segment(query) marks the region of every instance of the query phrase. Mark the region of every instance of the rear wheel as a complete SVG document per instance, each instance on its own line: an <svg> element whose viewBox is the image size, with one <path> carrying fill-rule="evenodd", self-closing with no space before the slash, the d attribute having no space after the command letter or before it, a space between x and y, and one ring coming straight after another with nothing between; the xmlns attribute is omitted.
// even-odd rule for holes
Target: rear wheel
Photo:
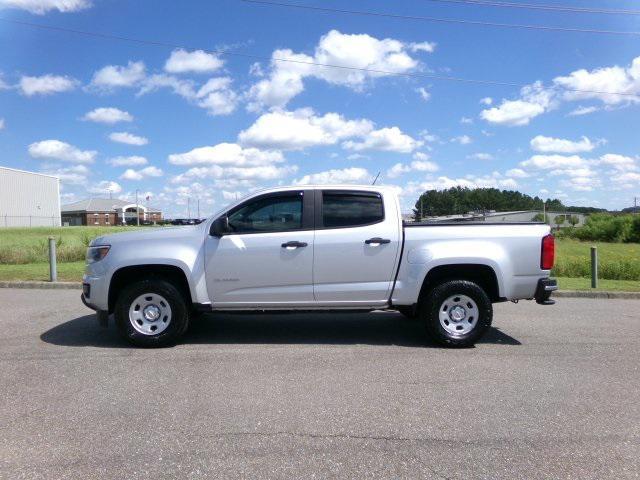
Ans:
<svg viewBox="0 0 640 480"><path fill-rule="evenodd" d="M435 341L443 345L453 347L466 347L474 345L479 338L488 330L492 321L492 304L485 291L474 282L463 280L451 280L434 287L421 302L420 316L425 322L428 333Z"/></svg>
<svg viewBox="0 0 640 480"><path fill-rule="evenodd" d="M182 294L173 284L164 280L143 280L131 284L124 288L118 297L115 307L114 314L119 331L129 342L137 346L150 347L161 347L175 344L186 330L189 323L188 309Z"/></svg>

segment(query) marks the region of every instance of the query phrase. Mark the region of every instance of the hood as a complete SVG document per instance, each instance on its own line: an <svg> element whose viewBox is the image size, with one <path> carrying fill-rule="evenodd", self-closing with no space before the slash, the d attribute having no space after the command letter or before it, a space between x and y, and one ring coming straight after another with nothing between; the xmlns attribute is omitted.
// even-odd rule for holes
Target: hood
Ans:
<svg viewBox="0 0 640 480"><path fill-rule="evenodd" d="M125 243L140 242L170 239L177 239L191 237L199 231L201 231L206 227L207 221L198 225L188 226L156 227L149 227L139 230L128 232L123 232L98 236L90 244L90 246L103 245L115 245Z"/></svg>

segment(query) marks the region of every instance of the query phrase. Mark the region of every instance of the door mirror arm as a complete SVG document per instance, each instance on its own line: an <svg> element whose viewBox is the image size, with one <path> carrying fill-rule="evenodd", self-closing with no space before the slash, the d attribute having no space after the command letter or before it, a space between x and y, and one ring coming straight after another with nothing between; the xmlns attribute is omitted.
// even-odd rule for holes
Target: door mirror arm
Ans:
<svg viewBox="0 0 640 480"><path fill-rule="evenodd" d="M214 220L211 225L209 230L210 236L221 237L230 232L229 220L227 215L222 215Z"/></svg>

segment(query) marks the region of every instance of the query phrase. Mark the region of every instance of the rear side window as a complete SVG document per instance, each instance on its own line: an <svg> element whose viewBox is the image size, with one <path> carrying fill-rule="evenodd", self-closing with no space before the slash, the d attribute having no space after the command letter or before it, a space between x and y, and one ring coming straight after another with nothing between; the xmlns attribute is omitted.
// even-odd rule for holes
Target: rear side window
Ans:
<svg viewBox="0 0 640 480"><path fill-rule="evenodd" d="M382 221L384 218L383 202L380 194L364 192L360 193L347 193L324 191L322 199L322 211L323 225L325 228L346 227L352 227L377 223Z"/></svg>

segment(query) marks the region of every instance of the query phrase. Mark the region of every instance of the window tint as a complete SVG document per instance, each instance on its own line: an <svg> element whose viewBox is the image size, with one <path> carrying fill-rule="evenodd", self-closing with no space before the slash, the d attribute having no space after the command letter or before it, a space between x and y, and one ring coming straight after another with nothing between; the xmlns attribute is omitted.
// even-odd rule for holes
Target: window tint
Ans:
<svg viewBox="0 0 640 480"><path fill-rule="evenodd" d="M365 193L359 194L332 192L323 192L322 209L323 223L324 227L347 227L370 224L379 222L384 219L384 214L382 198L377 194L369 194Z"/></svg>
<svg viewBox="0 0 640 480"><path fill-rule="evenodd" d="M249 202L233 212L229 215L229 225L233 233L273 232L302 229L302 219L303 197L302 192L295 192L290 195L267 196Z"/></svg>

